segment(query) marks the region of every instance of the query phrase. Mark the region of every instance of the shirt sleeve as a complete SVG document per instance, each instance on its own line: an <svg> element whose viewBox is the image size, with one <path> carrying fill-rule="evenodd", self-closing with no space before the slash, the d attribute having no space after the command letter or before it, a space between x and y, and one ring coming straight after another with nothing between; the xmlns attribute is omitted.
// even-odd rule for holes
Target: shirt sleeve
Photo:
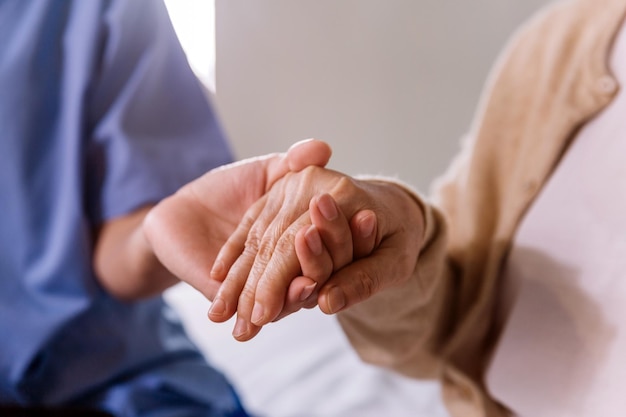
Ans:
<svg viewBox="0 0 626 417"><path fill-rule="evenodd" d="M90 124L87 147L87 205L92 221L98 223L126 213L146 204L154 203L174 192L184 184L215 167L232 161L232 155L216 116L200 83L191 70L174 31L163 2L151 0L113 1L102 13L102 28L99 60L91 88L89 114Z"/></svg>

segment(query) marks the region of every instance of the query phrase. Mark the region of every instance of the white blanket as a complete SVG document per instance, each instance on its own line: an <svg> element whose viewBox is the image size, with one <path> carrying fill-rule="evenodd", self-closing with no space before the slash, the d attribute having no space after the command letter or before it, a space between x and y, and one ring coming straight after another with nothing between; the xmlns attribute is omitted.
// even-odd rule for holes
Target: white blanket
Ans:
<svg viewBox="0 0 626 417"><path fill-rule="evenodd" d="M441 403L438 383L410 380L388 371L362 363L349 345L334 317L325 315L317 309L303 311L265 327L257 337L246 343L237 342L231 335L233 321L221 324L210 322L206 316L210 302L188 286L180 284L166 292L166 299L179 313L190 335L210 361L230 378L250 411L261 417L443 417L448 416Z"/></svg>

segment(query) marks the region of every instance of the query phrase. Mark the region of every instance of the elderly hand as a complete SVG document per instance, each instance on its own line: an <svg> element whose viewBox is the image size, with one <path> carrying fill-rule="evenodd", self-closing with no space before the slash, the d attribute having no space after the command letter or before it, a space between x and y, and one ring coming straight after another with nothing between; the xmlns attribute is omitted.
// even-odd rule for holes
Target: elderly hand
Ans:
<svg viewBox="0 0 626 417"><path fill-rule="evenodd" d="M274 154L233 163L213 170L183 187L173 195L165 199L150 210L143 222L142 232L159 262L179 279L188 283L210 300L213 299L221 283L210 279L210 272L218 251L235 230L247 210L272 187L274 183L289 172L297 172L310 165L323 166L327 163L331 155L330 147L325 143L317 140L307 140L295 144L285 154Z"/></svg>
<svg viewBox="0 0 626 417"><path fill-rule="evenodd" d="M423 216L420 208L408 193L394 184L377 181L359 181L334 171L313 167L309 167L297 173L290 173L247 212L237 231L229 240L218 256L213 274L214 279L223 281L209 314L210 319L217 322L228 320L236 311L237 319L233 335L237 340L248 340L256 335L262 326L289 313L293 306L285 306L285 300L292 302L297 291L292 291L294 278L303 273L317 275L316 280L308 281L318 293L317 302L324 313L334 313L366 299L385 288L405 282L414 271L423 235ZM315 226L326 248L321 253L306 241L312 219L318 219ZM368 218L374 223L375 233L367 239L365 232L359 237L357 224ZM354 260L352 242L352 234L356 235L354 253L372 251L370 255ZM320 217L326 218L326 226L319 224ZM316 254L321 266L316 267ZM364 232L372 226L363 225ZM333 198L322 197L325 193Z"/></svg>

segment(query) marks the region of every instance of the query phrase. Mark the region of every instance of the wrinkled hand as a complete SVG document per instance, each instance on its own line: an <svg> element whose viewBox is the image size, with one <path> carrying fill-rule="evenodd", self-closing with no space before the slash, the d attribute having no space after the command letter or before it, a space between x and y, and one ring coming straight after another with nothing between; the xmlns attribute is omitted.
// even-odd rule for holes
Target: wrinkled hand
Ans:
<svg viewBox="0 0 626 417"><path fill-rule="evenodd" d="M156 257L172 274L194 287L211 301L222 283L210 280L210 273L215 257L222 246L236 229L246 211L270 189L276 181L289 172L297 172L310 165L323 166L327 163L331 155L330 147L324 142L316 140L307 140L295 144L285 153L249 159L231 164L212 170L181 188L178 192L160 202L149 212L144 221L142 230Z"/></svg>
<svg viewBox="0 0 626 417"><path fill-rule="evenodd" d="M334 272L342 268L347 264L370 254L376 244L376 230L377 224L376 215L370 210L358 211L349 221L333 199L329 194L323 194L312 199L309 206L309 214L312 225L304 227L298 231L295 237L295 250L302 273L302 277L297 277L290 283L282 311L274 321L278 320L302 308L311 308L317 305L318 290L330 277ZM262 317L256 317L260 311L253 310L251 319L254 324Z"/></svg>
<svg viewBox="0 0 626 417"><path fill-rule="evenodd" d="M334 313L366 299L384 288L402 283L410 277L415 267L423 233L423 218L419 206L404 190L393 184L374 181L359 181L334 171L313 167L309 167L298 173L290 173L248 211L239 227L219 254L216 264L215 279L224 281L215 299L209 315L210 319L217 322L228 320L236 311L237 317L233 336L242 342L255 336L263 325L285 315L285 302L292 290L294 279L307 268L315 268L314 257L305 236L317 209L328 222L337 221L334 230L344 230L333 235L322 234L334 227L316 227L326 247L320 256L331 256L332 262L323 262L316 280L317 302L324 313ZM359 218L370 218L374 216L375 234L370 238L358 238L350 245L352 236L358 229ZM352 262L357 251L368 253L373 249L372 254ZM329 201L336 204L337 217L333 217L332 207L326 205ZM334 266L329 280L329 264ZM326 193L333 198L320 197Z"/></svg>
<svg viewBox="0 0 626 417"><path fill-rule="evenodd" d="M317 287L321 288L332 276L336 272L356 261L372 254L373 250L380 245L382 237L378 232L377 214L371 209L361 209L352 216L348 225L343 211L330 194L323 194L312 199L309 210L312 226L300 230L295 239L295 251L304 275L314 277ZM348 251L351 246L353 257L341 257L341 251ZM330 314L339 311L342 307L337 305L337 308L321 309ZM323 249L320 253L316 240L323 241ZM253 313L252 322L257 321ZM288 291L294 287L293 282ZM351 235L352 241L348 240ZM292 310L287 310L287 314Z"/></svg>
<svg viewBox="0 0 626 417"><path fill-rule="evenodd" d="M288 286L281 312L271 321L276 321L303 308L314 308L317 304L318 289L327 281L331 274L354 260L370 254L376 242L376 216L371 210L358 211L349 222L328 193L313 198L310 203L308 214L312 223L300 229L295 235L295 252L298 260L293 259L293 251L291 251L291 265L283 274L284 283ZM249 237L250 221L254 216L255 210L251 211L225 245L218 256L212 274L213 280L222 281L226 278L226 272L237 260L241 254ZM208 316L216 322L221 322L233 316L234 308L227 312L223 297L215 300ZM299 268L301 275L288 282L290 272ZM252 321L256 322L260 313L258 309L252 313ZM225 286L238 285L232 278Z"/></svg>

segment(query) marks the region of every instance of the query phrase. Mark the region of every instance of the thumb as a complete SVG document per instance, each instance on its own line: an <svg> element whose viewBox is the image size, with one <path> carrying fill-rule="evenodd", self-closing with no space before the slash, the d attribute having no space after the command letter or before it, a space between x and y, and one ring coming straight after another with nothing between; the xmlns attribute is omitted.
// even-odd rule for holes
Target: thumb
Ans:
<svg viewBox="0 0 626 417"><path fill-rule="evenodd" d="M269 189L277 181L290 172L297 172L302 170L309 166L315 166L324 167L330 159L332 153L332 149L326 142L316 139L307 139L293 144L286 153L280 154L279 158L273 158L268 161L266 183L266 189Z"/></svg>

